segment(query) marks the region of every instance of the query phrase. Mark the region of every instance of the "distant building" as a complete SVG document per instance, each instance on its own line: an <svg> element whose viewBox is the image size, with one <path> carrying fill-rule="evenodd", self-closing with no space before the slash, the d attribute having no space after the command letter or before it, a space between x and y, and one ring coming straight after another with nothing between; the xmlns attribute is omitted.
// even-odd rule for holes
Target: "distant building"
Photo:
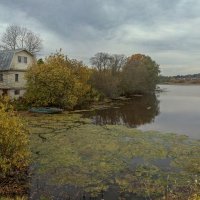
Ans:
<svg viewBox="0 0 200 200"><path fill-rule="evenodd" d="M24 76L27 69L29 65L33 63L34 59L34 55L24 49L18 49L16 50L4 50L0 51L0 95L8 95L12 98L16 98L16 99L20 97L24 94L26 87L26 81Z"/></svg>

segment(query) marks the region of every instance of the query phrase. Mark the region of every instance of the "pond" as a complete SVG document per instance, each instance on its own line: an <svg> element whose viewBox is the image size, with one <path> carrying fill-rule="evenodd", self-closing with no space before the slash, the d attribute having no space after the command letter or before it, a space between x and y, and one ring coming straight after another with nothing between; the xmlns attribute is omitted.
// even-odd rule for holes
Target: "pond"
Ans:
<svg viewBox="0 0 200 200"><path fill-rule="evenodd" d="M109 124L120 124L136 128L147 131L148 130L155 130L165 132L171 132L179 134L184 134L189 136L193 138L200 139L200 86L190 85L158 85L164 91L156 95L142 96L135 96L132 101L130 101L123 105L110 108L102 110L97 110L90 112L84 113L84 117L88 117L92 119L93 123L102 125Z"/></svg>

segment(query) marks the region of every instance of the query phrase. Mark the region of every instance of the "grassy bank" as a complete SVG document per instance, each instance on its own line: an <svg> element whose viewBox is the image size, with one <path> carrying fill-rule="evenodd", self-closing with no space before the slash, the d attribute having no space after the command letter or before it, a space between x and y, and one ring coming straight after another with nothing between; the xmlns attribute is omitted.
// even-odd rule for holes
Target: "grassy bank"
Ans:
<svg viewBox="0 0 200 200"><path fill-rule="evenodd" d="M142 132L138 130L127 128L123 126L94 126L89 119L82 119L80 115L76 114L69 114L65 113L60 115L30 115L24 116L27 121L31 135L32 167L31 171L32 173L32 195L38 198L43 197L50 199L57 194L64 185L76 186L76 189L82 193L87 192L94 196L98 195L103 191L109 190L110 186L114 186L118 188L119 193L134 193L137 197L157 199L165 198L174 199L189 199L200 191L199 179L200 169L200 141L192 140L185 136L178 136L174 134L164 134L156 132ZM70 195L71 197L76 194L70 191L62 192L61 200L65 196ZM41 184L45 182L45 187ZM37 190L36 195L33 191Z"/></svg>
<svg viewBox="0 0 200 200"><path fill-rule="evenodd" d="M59 115L44 115L25 113L20 113L27 123L31 139L30 146L32 154L32 159L30 169L30 178L26 184L25 188L30 185L30 198L37 199L62 199L82 197L84 195L89 195L94 197L113 189L113 195L117 195L125 198L144 199L165 199L198 200L200 195L200 141L190 139L186 136L179 136L172 133L144 132L122 126L113 125L99 126L93 125L89 119L84 119L78 114L71 114L67 112ZM27 198L19 191L17 192L13 187L14 197L17 194L24 196L16 199L23 200ZM0 198L1 199L10 200L13 198ZM11 182L9 186L13 186Z"/></svg>

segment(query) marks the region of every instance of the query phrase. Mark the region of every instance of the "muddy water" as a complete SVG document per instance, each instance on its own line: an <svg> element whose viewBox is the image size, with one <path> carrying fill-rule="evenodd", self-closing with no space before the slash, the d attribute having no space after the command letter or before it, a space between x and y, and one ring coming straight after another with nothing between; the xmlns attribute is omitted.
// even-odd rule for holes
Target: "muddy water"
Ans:
<svg viewBox="0 0 200 200"><path fill-rule="evenodd" d="M159 87L164 88L166 92L161 93L158 97L160 103L159 108L160 106L160 111L159 115L155 117L154 121L151 123L147 123L141 126L138 126L139 129L144 130L156 130L164 132L171 132L188 135L188 136L193 138L200 139L200 86L190 85L186 86L178 85L162 85Z"/></svg>
<svg viewBox="0 0 200 200"><path fill-rule="evenodd" d="M84 113L84 116L92 119L94 124L98 124L102 125L109 124L120 124L140 129L141 130L155 130L165 132L171 132L179 134L184 134L189 136L193 138L200 139L200 86L188 85L190 86L176 85L160 85L160 88L164 90L164 92L155 95L141 96L143 97L138 96L134 97L132 101L130 101L123 105L110 108L102 110L98 110L90 112Z"/></svg>

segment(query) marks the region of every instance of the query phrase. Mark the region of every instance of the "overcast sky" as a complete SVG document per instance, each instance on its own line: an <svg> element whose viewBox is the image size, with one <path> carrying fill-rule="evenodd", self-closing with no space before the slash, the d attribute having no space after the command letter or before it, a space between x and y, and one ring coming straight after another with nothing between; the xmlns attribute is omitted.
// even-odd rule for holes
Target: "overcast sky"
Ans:
<svg viewBox="0 0 200 200"><path fill-rule="evenodd" d="M41 52L40 56L45 56L62 48L63 52L70 57L82 60L88 64L89 58L98 52L106 52L114 54L124 54L128 56L137 53L147 54L160 65L161 70L163 75L171 75L193 73L200 73L200 0L0 0L0 37L8 25L13 24L24 26L39 34L43 41L44 48Z"/></svg>

